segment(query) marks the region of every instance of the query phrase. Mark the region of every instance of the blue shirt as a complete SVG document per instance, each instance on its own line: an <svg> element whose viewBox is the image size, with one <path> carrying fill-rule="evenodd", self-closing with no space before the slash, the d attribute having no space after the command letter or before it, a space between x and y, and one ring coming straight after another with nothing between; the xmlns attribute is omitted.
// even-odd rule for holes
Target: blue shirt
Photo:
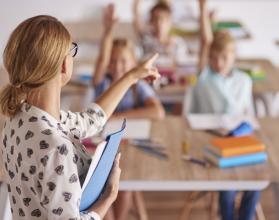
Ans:
<svg viewBox="0 0 279 220"><path fill-rule="evenodd" d="M154 91L150 85L146 82L142 80L135 84L135 89L131 88L128 90L118 105L116 109L116 112L121 112L129 110L136 108L143 107L144 103L147 99L156 97L156 95ZM98 97L109 88L111 84L111 80L107 77L95 88L95 96Z"/></svg>
<svg viewBox="0 0 279 220"><path fill-rule="evenodd" d="M190 113L211 114L241 114L249 112L252 112L252 81L249 76L245 73L237 69L233 69L230 75L226 76L216 73L208 66L204 70L201 74L198 81L196 86L193 88L192 93L190 99Z"/></svg>

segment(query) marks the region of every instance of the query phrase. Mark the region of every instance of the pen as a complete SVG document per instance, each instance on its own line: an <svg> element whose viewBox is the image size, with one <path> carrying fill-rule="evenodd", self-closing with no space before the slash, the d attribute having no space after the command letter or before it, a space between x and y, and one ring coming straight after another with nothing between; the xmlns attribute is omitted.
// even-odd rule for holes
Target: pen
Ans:
<svg viewBox="0 0 279 220"><path fill-rule="evenodd" d="M164 147L159 143L152 142L151 140L145 139L139 140L141 139L132 139L131 141L130 139L128 143L134 145L138 145L144 147L150 147L155 148L159 150L164 149Z"/></svg>
<svg viewBox="0 0 279 220"><path fill-rule="evenodd" d="M155 148L149 147L138 145L134 145L138 148L144 151L145 152L160 158L161 159L167 159L168 157L169 156L165 153L154 149Z"/></svg>
<svg viewBox="0 0 279 220"><path fill-rule="evenodd" d="M183 155L182 158L183 160L188 161L192 163L200 165L204 167L208 167L208 163L206 161L198 159L188 155Z"/></svg>

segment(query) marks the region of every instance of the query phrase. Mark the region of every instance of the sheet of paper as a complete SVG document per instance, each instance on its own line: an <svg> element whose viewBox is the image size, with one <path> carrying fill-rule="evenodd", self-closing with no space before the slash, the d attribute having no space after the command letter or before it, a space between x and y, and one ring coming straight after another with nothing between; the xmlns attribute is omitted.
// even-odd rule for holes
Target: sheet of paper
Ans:
<svg viewBox="0 0 279 220"><path fill-rule="evenodd" d="M82 192L83 192L91 177L97 166L100 159L102 155L104 150L107 143L108 142L104 141L100 143L97 147L93 157L92 156L92 160L89 168L84 182L82 186Z"/></svg>
<svg viewBox="0 0 279 220"><path fill-rule="evenodd" d="M238 115L234 116L230 115L223 115L203 114L190 114L186 117L190 125L193 130L215 130L220 129L231 130L237 127L240 123L245 122L247 122L251 124L254 129L259 129L259 124L256 118L252 116L244 115Z"/></svg>
<svg viewBox="0 0 279 220"><path fill-rule="evenodd" d="M126 139L150 139L151 122L150 120L144 119L127 119L125 133L124 131L123 138ZM102 135L105 137L110 134L113 133L118 130L121 125L123 121L124 120L112 120L107 123L105 127Z"/></svg>
<svg viewBox="0 0 279 220"><path fill-rule="evenodd" d="M253 128L254 129L256 130L260 128L260 126L257 119L253 116L244 115L240 116L234 115L236 116L227 115L223 115L222 118L222 124L223 128L227 130L231 130L237 127L240 123L244 122L248 122Z"/></svg>

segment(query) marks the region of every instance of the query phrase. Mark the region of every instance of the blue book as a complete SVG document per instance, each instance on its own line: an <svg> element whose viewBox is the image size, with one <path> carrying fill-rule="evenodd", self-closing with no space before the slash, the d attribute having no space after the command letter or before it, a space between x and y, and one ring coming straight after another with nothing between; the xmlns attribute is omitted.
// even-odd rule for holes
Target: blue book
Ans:
<svg viewBox="0 0 279 220"><path fill-rule="evenodd" d="M124 120L122 126L121 130L112 134L108 135L105 142L103 142L98 146L94 155L85 180L82 187L82 192L80 204L80 211L84 211L91 207L98 199L102 192L108 178L114 162L114 160L117 154L122 137L124 130L126 126L126 120Z"/></svg>
<svg viewBox="0 0 279 220"><path fill-rule="evenodd" d="M267 155L265 152L261 152L257 153L249 154L238 156L224 158L217 155L205 148L204 150L205 154L205 158L209 161L221 168L225 168L232 167L248 165L256 164L265 162L266 160L267 162Z"/></svg>

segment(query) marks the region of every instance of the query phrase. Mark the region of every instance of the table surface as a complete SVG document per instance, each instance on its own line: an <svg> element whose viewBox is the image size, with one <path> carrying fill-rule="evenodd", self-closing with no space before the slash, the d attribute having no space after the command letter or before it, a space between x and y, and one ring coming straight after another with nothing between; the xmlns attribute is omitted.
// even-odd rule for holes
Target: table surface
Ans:
<svg viewBox="0 0 279 220"><path fill-rule="evenodd" d="M233 168L220 169L214 166L206 168L199 165L181 160L182 148L182 141L187 136L190 146L190 155L202 159L203 157L202 148L209 143L212 138L217 137L210 133L203 131L192 131L184 118L173 116L168 116L164 121L155 121L152 125L151 137L164 143L169 157L166 161L146 153L134 146L122 146L122 159L121 163L122 171L122 177L121 188L132 190L221 190L236 189L241 190L262 189L266 187L270 181L275 181L279 180L279 164L278 160L279 150L276 146L279 141L279 137L276 138L276 130L279 130L279 120L272 119L268 118L260 120L262 131L257 131L255 135L266 144L269 157L268 162L263 164Z"/></svg>
<svg viewBox="0 0 279 220"><path fill-rule="evenodd" d="M127 190L136 190L149 191L164 190L168 191L183 190L222 190L235 189L240 190L263 189L268 186L269 182L279 181L279 159L278 161L279 149L277 146L279 142L279 135L276 134L279 129L279 119L266 118L259 120L261 127L261 131L256 131L256 136L266 144L269 158L268 162L263 164L232 168L220 169L212 165L206 168L199 165L181 160L182 151L181 142L187 135L190 146L190 155L202 159L203 155L201 149L210 142L214 135L204 131L192 131L189 127L185 119L175 116L167 116L165 120L152 122L151 138L158 141L162 142L166 148L168 159L163 160L149 154L134 146L130 146L126 145L121 147L122 155L121 163L122 173L120 188ZM3 165L0 171L0 181L3 181ZM1 130L3 125L3 119L1 119Z"/></svg>
<svg viewBox="0 0 279 220"><path fill-rule="evenodd" d="M261 69L266 73L266 78L262 80L256 81L253 82L253 92L256 93L277 92L279 89L279 72L278 70L269 60L265 59L240 59L242 60L237 60L236 65L236 66L240 66L247 65L257 66Z"/></svg>

